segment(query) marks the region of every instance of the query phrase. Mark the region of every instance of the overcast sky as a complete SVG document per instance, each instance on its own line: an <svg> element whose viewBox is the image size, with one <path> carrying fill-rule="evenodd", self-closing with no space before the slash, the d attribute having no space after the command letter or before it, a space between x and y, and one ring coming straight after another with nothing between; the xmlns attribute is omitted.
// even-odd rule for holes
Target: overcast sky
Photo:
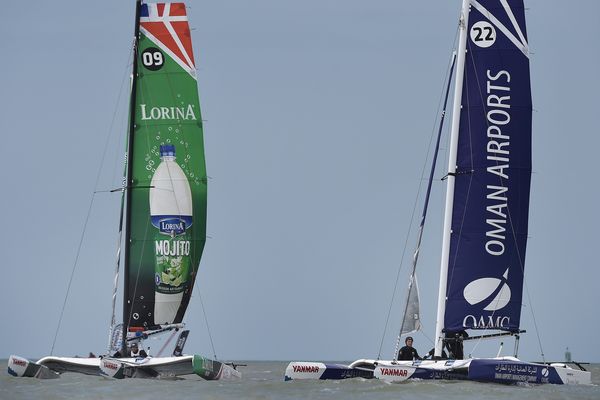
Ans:
<svg viewBox="0 0 600 400"><path fill-rule="evenodd" d="M206 0L188 1L205 128L206 161L209 177L208 236L194 297L186 319L191 332L186 351L213 355L198 293L202 295L217 354L221 359L348 360L377 356L417 192L456 31L460 1L329 0ZM0 130L3 140L0 207L5 210L0 233L2 284L0 292L0 359L16 354L34 358L49 354L93 191L119 187L122 168L129 63L134 21L134 1L110 0L101 1L6 1L0 31ZM522 328L528 331L520 343L521 358L540 360L539 336L546 359L562 359L567 345L577 360L600 361L595 333L600 332L599 189L598 178L600 63L600 2L593 0L568 2L531 0L526 1L531 62L533 106L533 170L528 248ZM54 355L102 353L106 347L116 247L119 195L98 192L94 199ZM437 180L419 265L424 333L414 335L420 352L430 349L435 326L444 185ZM390 323L381 356L392 357L409 257L415 242L413 228ZM496 355L498 342L476 349L475 356Z"/></svg>

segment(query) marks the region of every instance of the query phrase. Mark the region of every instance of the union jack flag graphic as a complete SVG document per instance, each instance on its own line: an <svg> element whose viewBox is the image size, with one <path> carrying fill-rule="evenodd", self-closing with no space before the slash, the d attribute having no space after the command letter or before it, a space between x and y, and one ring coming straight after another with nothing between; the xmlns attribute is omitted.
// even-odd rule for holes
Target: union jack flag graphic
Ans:
<svg viewBox="0 0 600 400"><path fill-rule="evenodd" d="M196 74L190 31L186 11L185 3L152 3L150 4L142 4L140 12L140 28L141 32L158 46L191 75L195 78Z"/></svg>

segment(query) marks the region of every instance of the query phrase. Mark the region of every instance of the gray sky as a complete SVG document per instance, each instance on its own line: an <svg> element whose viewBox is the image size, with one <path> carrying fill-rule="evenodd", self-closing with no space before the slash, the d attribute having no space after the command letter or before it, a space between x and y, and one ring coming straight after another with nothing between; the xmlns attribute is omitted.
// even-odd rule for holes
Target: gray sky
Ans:
<svg viewBox="0 0 600 400"><path fill-rule="evenodd" d="M257 0L191 1L189 9L205 127L205 144L209 182L208 239L197 284L205 305L218 357L226 359L347 360L377 356L415 199L456 30L460 1ZM33 357L49 354L107 137L109 145L97 190L119 187L126 120L125 91L117 104L123 79L127 74L133 27L134 2L113 1L6 2L0 27L0 130L3 140L0 207L6 211L0 235L3 281L0 293L0 359L13 353ZM527 13L534 103L533 170L525 300L521 326L529 332L521 341L520 354L524 360L541 358L532 315L533 310L546 359L561 359L568 345L575 359L600 362L600 349L593 337L600 329L598 239L600 193L596 163L600 146L597 124L600 87L600 2L593 0L571 2L529 0ZM54 353L60 355L100 353L106 348L118 218L118 194L98 193L94 203ZM422 353L430 349L435 323L444 186L437 181L419 266L424 334L416 334L416 346ZM211 355L212 351L197 293L186 317L191 332L186 351ZM401 315L396 302L381 356L391 357ZM480 347L473 356L495 355L498 343ZM415 234L407 239L411 253ZM408 255L401 276L406 277Z"/></svg>

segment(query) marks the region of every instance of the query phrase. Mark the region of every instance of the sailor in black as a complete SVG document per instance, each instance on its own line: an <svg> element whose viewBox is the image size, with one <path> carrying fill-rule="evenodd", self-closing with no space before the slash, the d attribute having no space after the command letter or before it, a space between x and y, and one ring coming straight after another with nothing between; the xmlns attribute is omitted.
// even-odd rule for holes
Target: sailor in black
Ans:
<svg viewBox="0 0 600 400"><path fill-rule="evenodd" d="M463 340L469 336L466 331L462 330L457 332L446 332L445 338L444 342L449 351L449 354L451 358L459 360L464 358Z"/></svg>
<svg viewBox="0 0 600 400"><path fill-rule="evenodd" d="M412 346L413 342L413 338L409 336L404 340L406 345L399 350L397 360L420 360L422 359L418 354L417 350L413 347Z"/></svg>
<svg viewBox="0 0 600 400"><path fill-rule="evenodd" d="M143 357L143 358L147 357L147 353L142 349L140 349L138 348L138 344L135 342L131 344L130 349L130 356L133 357Z"/></svg>

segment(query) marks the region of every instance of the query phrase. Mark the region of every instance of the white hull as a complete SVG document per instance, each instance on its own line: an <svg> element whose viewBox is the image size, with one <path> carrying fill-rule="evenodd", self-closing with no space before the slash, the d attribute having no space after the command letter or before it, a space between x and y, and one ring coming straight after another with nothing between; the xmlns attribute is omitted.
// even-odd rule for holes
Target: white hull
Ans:
<svg viewBox="0 0 600 400"><path fill-rule="evenodd" d="M9 359L8 366L8 374L19 377L56 378L61 374L67 372L79 373L89 375L99 375L117 378L133 377L138 378L148 378L171 379L191 375L197 375L208 380L233 379L242 377L239 371L218 361L209 360L199 356L187 355L176 357L148 357L143 359L139 358L87 358L46 356L34 363L22 357L12 355Z"/></svg>

